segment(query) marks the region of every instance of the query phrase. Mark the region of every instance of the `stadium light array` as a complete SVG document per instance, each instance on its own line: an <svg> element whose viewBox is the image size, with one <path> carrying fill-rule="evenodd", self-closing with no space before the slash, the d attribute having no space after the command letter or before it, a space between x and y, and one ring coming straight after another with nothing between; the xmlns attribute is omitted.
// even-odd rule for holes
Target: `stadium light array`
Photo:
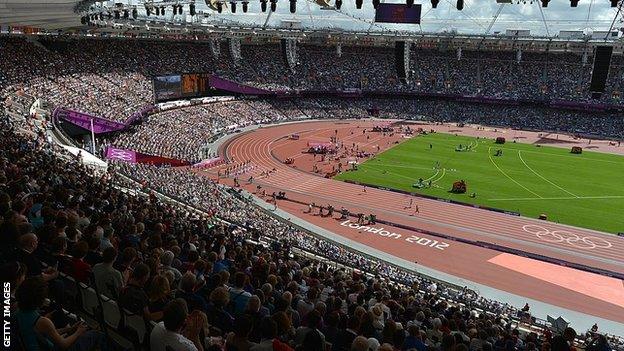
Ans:
<svg viewBox="0 0 624 351"><path fill-rule="evenodd" d="M172 4L160 3L156 5L149 3L144 4L146 16L154 15L159 16L165 16L169 5L174 16L183 14L184 10L184 6L187 2L189 6L188 13L192 16L197 16L195 1L185 2L182 4L178 3ZM128 20L131 16L134 20L138 19L138 10L136 6L123 6L111 9L107 12L108 19L113 19L113 15L116 20L123 19ZM223 13L223 7L229 3L232 15L236 13L237 2L242 2L242 12L247 14L249 7L249 0L217 0L214 4L218 13ZM103 21L106 15L103 11L87 14L81 18L81 23L92 25L97 20ZM261 9L262 13L267 11L268 4L270 4L270 11L275 13L277 6L277 0L260 0ZM296 13L296 6L297 0L289 0L289 13ZM456 0L456 6L457 10L462 11L466 0ZM335 0L334 6L336 10L340 10L343 4L343 0ZM413 0L405 0L406 7L414 7L415 1ZM361 9L363 5L363 0L355 0L356 8ZM379 7L381 0L372 0L372 4L375 9ZM431 4L432 8L437 8L440 0L431 0ZM571 7L577 7L579 0L570 0ZM547 7L550 0L540 0L543 7ZM620 0L610 0L613 7L617 5ZM207 4L211 0L205 0Z"/></svg>

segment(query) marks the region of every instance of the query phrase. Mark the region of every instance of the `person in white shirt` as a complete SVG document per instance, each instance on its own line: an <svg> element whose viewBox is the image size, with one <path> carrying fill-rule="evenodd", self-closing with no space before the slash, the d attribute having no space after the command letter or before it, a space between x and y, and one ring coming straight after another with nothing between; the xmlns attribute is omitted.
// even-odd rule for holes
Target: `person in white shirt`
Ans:
<svg viewBox="0 0 624 351"><path fill-rule="evenodd" d="M163 321L157 324L153 329L150 335L150 347L151 351L167 351L168 346L171 350L179 351L204 351L198 336L195 340L191 340L181 334L182 329L188 316L188 309L185 301L181 299L175 299L167 304L163 312Z"/></svg>

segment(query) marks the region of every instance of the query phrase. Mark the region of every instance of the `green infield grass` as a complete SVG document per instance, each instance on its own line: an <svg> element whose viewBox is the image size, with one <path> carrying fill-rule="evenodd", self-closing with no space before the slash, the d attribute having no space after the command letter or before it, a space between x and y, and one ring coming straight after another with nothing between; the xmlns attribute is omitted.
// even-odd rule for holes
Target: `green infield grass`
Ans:
<svg viewBox="0 0 624 351"><path fill-rule="evenodd" d="M349 180L474 204L517 212L524 216L536 218L541 214L547 214L548 220L613 233L624 232L624 156L585 151L581 154L571 154L569 148L559 148L508 142L502 145L495 144L493 140L437 133L414 137L396 146L359 165L358 170L344 172L335 178L341 180ZM463 194L450 193L453 182L463 179L467 185L467 192ZM459 145L469 146L469 151L456 151ZM502 155L496 156L498 150L502 150ZM421 178L421 187L415 187Z"/></svg>

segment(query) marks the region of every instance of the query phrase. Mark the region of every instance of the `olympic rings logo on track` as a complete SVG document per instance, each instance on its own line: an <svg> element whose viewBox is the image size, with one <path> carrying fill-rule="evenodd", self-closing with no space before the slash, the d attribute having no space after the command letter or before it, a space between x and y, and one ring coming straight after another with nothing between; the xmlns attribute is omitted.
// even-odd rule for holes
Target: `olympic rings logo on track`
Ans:
<svg viewBox="0 0 624 351"><path fill-rule="evenodd" d="M599 248L604 249L613 247L611 243L602 238L594 236L583 236L583 237L565 230L554 230L552 231L539 225L524 225L522 230L535 235L540 239L546 242L555 243L566 243L571 246L576 248L589 250Z"/></svg>

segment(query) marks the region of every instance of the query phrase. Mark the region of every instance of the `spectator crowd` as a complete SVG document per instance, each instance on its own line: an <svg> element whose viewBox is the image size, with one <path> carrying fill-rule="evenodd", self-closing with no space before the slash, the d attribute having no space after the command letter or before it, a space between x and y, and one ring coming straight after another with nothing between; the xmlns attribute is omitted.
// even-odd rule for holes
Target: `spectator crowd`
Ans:
<svg viewBox="0 0 624 351"><path fill-rule="evenodd" d="M108 145L154 155L194 162L201 160L202 151L214 135L234 130L251 124L274 123L292 120L333 118L342 119L368 117L372 115L382 118L410 120L424 120L432 122L452 122L493 126L610 138L624 140L624 118L615 114L597 112L567 111L550 108L525 105L494 105L448 101L392 99L311 99L241 100L226 102L218 102L155 113L128 129L105 138L101 145Z"/></svg>
<svg viewBox="0 0 624 351"><path fill-rule="evenodd" d="M423 48L413 48L411 52L412 78L408 84L399 84L394 67L394 54L391 48L371 47L343 47L340 56L330 47L301 44L298 48L299 59L294 71L285 68L280 59L279 45L243 45L241 49L242 61L237 64L229 58L227 50L222 50L219 58L211 57L208 43L121 39L36 38L2 37L0 41L0 95L4 96L13 91L22 90L34 96L43 97L56 106L60 106L122 122L142 107L154 102L151 77L186 72L203 72L215 74L245 84L277 90L304 90L323 91L343 89L360 89L365 91L438 93L534 100L560 99L574 101L589 100L588 89L592 64L591 58L583 65L581 56L571 53L525 52L518 62L515 51L463 51L460 59L454 50ZM623 83L622 58L616 55L612 61L606 92L600 101L621 104L620 95Z"/></svg>
<svg viewBox="0 0 624 351"><path fill-rule="evenodd" d="M105 143L121 148L131 149L139 152L194 162L201 160L202 149L212 136L252 124L259 124L269 122L277 122L285 120L286 116L267 107L267 104L260 101L235 101L231 102L217 102L205 105L186 107L153 114L126 130L107 138Z"/></svg>
<svg viewBox="0 0 624 351"><path fill-rule="evenodd" d="M11 282L12 308L18 324L19 337L28 350L41 349L42 340L47 346L73 350L116 349L120 346L66 311L67 296L60 275L65 274L78 281L96 285L100 292L116 300L120 306L151 321L148 340L151 350L165 350L167 346L176 350L449 350L571 350L572 342L582 335L591 350L607 350L618 346L615 340L596 333L579 335L570 327L560 334L545 330L528 332L519 328L516 319L528 313L506 304L484 299L473 291L435 282L363 256L297 230L248 203L244 197L194 173L178 169L116 164L105 172L91 169L47 140L45 130L34 124L16 125L4 117L0 131L0 139L6 147L0 150L0 208L3 214L0 229L5 241L1 254L3 280ZM176 202L158 199L157 193L167 195Z"/></svg>
<svg viewBox="0 0 624 351"><path fill-rule="evenodd" d="M0 234L5 242L0 249L2 280L10 283L10 306L18 338L25 349L109 350L121 348L98 328L83 323L69 307L64 275L94 287L125 309L150 321L146 343L153 350L208 350L457 351L571 351L583 341L588 351L606 351L621 347L620 339L604 336L595 330L577 334L571 327L561 332L524 330L517 321L529 313L505 303L485 299L476 292L429 279L376 260L306 233L254 206L244 196L190 170L121 163L111 164L106 172L82 165L79 160L48 140L44 123L20 122L1 115L0 126ZM400 86L393 77L393 53L381 48L347 48L327 66L325 47L300 46L299 63L293 73L281 68L277 47L242 46L243 65L232 65L227 58L212 60L208 44L138 40L29 39L0 37L0 95L18 91L47 98L51 103L120 121L152 100L150 76L183 71L210 72L252 85L304 89L353 88L448 92L520 98L583 99L589 69L571 54L525 54L526 62L517 63L505 53L465 53L461 60L443 51L414 50L415 78L410 85ZM504 106L422 100L373 99L359 100L322 99L223 101L157 113L106 141L116 146L184 160L197 160L198 151L211 135L240 126L305 118L357 118L377 113L380 117L464 122L622 137L623 117L515 105ZM610 75L609 88L618 91L622 76Z"/></svg>

